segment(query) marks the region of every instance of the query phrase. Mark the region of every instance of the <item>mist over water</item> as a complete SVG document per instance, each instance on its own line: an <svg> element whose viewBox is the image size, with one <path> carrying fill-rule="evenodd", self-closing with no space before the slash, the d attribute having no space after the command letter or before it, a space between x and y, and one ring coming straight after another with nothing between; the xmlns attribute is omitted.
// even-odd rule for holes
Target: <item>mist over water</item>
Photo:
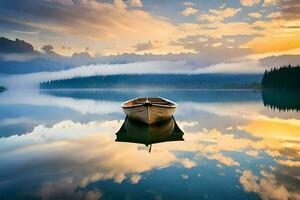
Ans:
<svg viewBox="0 0 300 200"><path fill-rule="evenodd" d="M228 64L223 64L213 65L205 67L198 67L191 64L185 61L179 61L175 62L169 61L151 61L149 62L142 62L123 64L105 64L93 65L81 66L66 70L57 71L53 72L41 72L25 74L15 75L6 75L0 74L0 84L12 89L21 89L28 88L26 89L38 88L40 82L51 80L67 79L75 77L85 77L97 75L108 75L129 74L133 74L137 75L142 74L191 74L230 73L243 73L247 74L256 73L262 73L264 69L260 67L257 62L232 63ZM241 71L239 70L241 65L246 66L251 66L251 70L245 70L245 68Z"/></svg>

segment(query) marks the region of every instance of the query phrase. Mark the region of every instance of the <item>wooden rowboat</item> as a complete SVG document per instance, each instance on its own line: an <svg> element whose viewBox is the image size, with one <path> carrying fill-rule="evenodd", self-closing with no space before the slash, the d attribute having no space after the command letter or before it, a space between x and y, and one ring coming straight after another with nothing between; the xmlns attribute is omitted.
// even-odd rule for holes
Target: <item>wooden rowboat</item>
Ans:
<svg viewBox="0 0 300 200"><path fill-rule="evenodd" d="M130 100L125 102L121 105L124 112L130 119L137 120L148 124L152 124L161 121L166 120L172 118L174 112L175 112L177 104L169 100L163 98L159 98L157 97L155 98L138 98Z"/></svg>

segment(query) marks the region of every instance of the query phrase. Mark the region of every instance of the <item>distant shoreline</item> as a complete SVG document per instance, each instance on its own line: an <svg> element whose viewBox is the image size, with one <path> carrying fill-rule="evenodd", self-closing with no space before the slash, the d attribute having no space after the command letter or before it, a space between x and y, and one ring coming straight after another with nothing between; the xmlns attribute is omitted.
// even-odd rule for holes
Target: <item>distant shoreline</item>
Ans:
<svg viewBox="0 0 300 200"><path fill-rule="evenodd" d="M262 91L262 89L260 88L45 88L41 88L38 90L44 91L48 91L46 90L53 91L111 91L109 90L114 91L123 90L121 91L128 90L134 90L132 89L139 90L152 90L157 91L161 90L186 91L186 90L195 91Z"/></svg>
<svg viewBox="0 0 300 200"><path fill-rule="evenodd" d="M79 77L46 81L40 83L40 89L112 89L116 88L117 89L223 89L260 89L261 85L260 84L262 75L256 74L240 75L242 74L207 74L189 75L167 74L150 74L148 75L111 75L101 76Z"/></svg>

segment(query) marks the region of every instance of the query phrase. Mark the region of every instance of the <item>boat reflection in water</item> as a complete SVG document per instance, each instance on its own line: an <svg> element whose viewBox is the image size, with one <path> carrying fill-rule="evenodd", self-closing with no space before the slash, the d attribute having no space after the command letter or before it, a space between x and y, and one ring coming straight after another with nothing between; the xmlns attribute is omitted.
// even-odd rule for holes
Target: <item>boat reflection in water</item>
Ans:
<svg viewBox="0 0 300 200"><path fill-rule="evenodd" d="M174 118L174 117L167 120L162 121L152 124L145 124L145 123L130 119L127 116L124 122L120 129L116 134L117 137L115 141L120 142L126 142L144 144L148 147L150 144L149 152L151 152L152 144L165 142L176 141L184 141L183 137L184 133L178 126Z"/></svg>

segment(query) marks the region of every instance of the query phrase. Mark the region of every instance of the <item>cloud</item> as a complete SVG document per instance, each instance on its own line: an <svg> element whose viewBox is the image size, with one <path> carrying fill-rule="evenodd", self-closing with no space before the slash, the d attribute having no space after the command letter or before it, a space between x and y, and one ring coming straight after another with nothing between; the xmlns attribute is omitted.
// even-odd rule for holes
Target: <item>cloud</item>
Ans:
<svg viewBox="0 0 300 200"><path fill-rule="evenodd" d="M226 8L222 9L210 9L209 12L211 14L203 14L199 15L197 19L200 21L210 21L208 22L224 21L225 18L227 18L235 16L241 9L239 8Z"/></svg>
<svg viewBox="0 0 300 200"><path fill-rule="evenodd" d="M300 139L300 120L292 119L294 120L286 120L275 118L266 118L262 119L257 119L250 122L247 125L243 126L243 130L247 131L248 132L257 137L261 137L265 138L283 140L298 141L299 143Z"/></svg>
<svg viewBox="0 0 300 200"><path fill-rule="evenodd" d="M249 16L254 18L258 18L262 16L259 12L253 12L248 14Z"/></svg>
<svg viewBox="0 0 300 200"><path fill-rule="evenodd" d="M25 123L30 124L35 123L36 121L30 118L26 117L20 117L16 118L6 118L0 121L0 125L3 126L15 125L20 124L27 124Z"/></svg>
<svg viewBox="0 0 300 200"><path fill-rule="evenodd" d="M22 75L18 75L7 77L2 80L7 87L18 88L23 87L27 87L31 88L33 87L37 87L39 82L44 81L56 79L72 78L78 76L84 77L96 75L104 75L127 74L169 74L171 70L175 74L197 73L192 65L188 65L186 61L179 61L175 62L169 61L151 61L149 62L142 62L123 64L104 64L83 66L77 67L70 69L66 70L62 70L54 72L43 72L33 73Z"/></svg>
<svg viewBox="0 0 300 200"><path fill-rule="evenodd" d="M186 2L188 1L182 3L184 4L182 5L187 6L194 6L195 4L191 2Z"/></svg>
<svg viewBox="0 0 300 200"><path fill-rule="evenodd" d="M140 0L131 0L130 2L130 6L137 7L143 7L143 2Z"/></svg>
<svg viewBox="0 0 300 200"><path fill-rule="evenodd" d="M266 16L269 18L280 18L281 16L281 12L273 12L268 15Z"/></svg>
<svg viewBox="0 0 300 200"><path fill-rule="evenodd" d="M260 59L259 61L263 67L264 66L266 68L272 68L289 64L294 65L296 65L300 63L300 55L291 55L285 54L287 55L274 56L270 56Z"/></svg>
<svg viewBox="0 0 300 200"><path fill-rule="evenodd" d="M213 47L219 47L223 44L220 42L218 42L211 45Z"/></svg>
<svg viewBox="0 0 300 200"><path fill-rule="evenodd" d="M95 200L100 199L102 195L102 193L98 190L97 189L85 191L76 190L76 183L75 185L72 179L64 178L66 179L60 180L57 182L50 182L44 183L40 189L39 188L38 195L44 199L76 199Z"/></svg>
<svg viewBox="0 0 300 200"><path fill-rule="evenodd" d="M230 157L225 156L219 153L215 153L217 154L214 154L207 156L207 158L212 160L216 160L225 165L230 166L237 166L241 165L239 163L235 161Z"/></svg>
<svg viewBox="0 0 300 200"><path fill-rule="evenodd" d="M184 16L188 16L197 14L199 11L200 10L190 7L187 8L183 11L181 12Z"/></svg>
<svg viewBox="0 0 300 200"><path fill-rule="evenodd" d="M244 6L252 6L256 5L260 3L260 0L241 0L240 3Z"/></svg>
<svg viewBox="0 0 300 200"><path fill-rule="evenodd" d="M297 36L299 33L299 29L288 29L286 20L280 19L274 19L268 22L259 20L253 23L254 26L263 28L259 31L260 35L247 43L243 46L250 48L255 52L259 54L281 52L291 50L295 50L300 48L300 40L298 40ZM298 22L296 21L291 21L287 24L290 26L297 26Z"/></svg>
<svg viewBox="0 0 300 200"><path fill-rule="evenodd" d="M277 0L264 0L264 2L263 6L276 5L276 3L279 1Z"/></svg>
<svg viewBox="0 0 300 200"><path fill-rule="evenodd" d="M192 51L198 52L198 58L204 62L209 60L210 55L214 55L215 64L229 62L237 58L242 57L246 55L251 54L251 50L248 48L239 48L240 44L246 41L251 39L253 37L234 36L226 37L226 36L218 38L211 38L204 35L197 35L189 37L181 38L171 44L175 45L179 45L187 49L194 50Z"/></svg>
<svg viewBox="0 0 300 200"><path fill-rule="evenodd" d="M139 175L137 174L135 174L131 176L131 180L130 178L132 184L136 184L143 178Z"/></svg>
<svg viewBox="0 0 300 200"><path fill-rule="evenodd" d="M96 200L101 199L102 195L102 193L98 190L91 190L87 192L85 196L85 200Z"/></svg>
<svg viewBox="0 0 300 200"><path fill-rule="evenodd" d="M246 154L253 157L257 157L258 153L259 152L254 150L250 150L246 152Z"/></svg>
<svg viewBox="0 0 300 200"><path fill-rule="evenodd" d="M288 160L282 160L279 159L275 160L276 162L282 165L292 167L299 168L300 166L300 161ZM300 154L299 155L300 157Z"/></svg>
<svg viewBox="0 0 300 200"><path fill-rule="evenodd" d="M181 156L187 154L182 152L190 152L198 156L212 155L212 158L217 158L227 164L239 162L240 157L243 161L243 155L250 149L257 149L261 148L262 150L276 148L285 148L284 144L290 145L290 139L282 140L272 139L267 142L259 137L255 137L249 136L244 132L239 136L231 134L225 134L215 130L201 130L199 123L190 119L185 119L189 121L181 121L177 124L181 127L189 126L190 130L195 131L185 135L185 142L172 144L160 144L155 147L157 151L155 155L151 155L151 159L141 152L137 151L137 146L133 144L118 144L114 143L114 129L121 125L117 121L95 122L84 124L72 122L57 123L52 127L40 126L35 128L33 132L23 136L7 138L0 144L2 151L7 150L6 145L10 146L11 151L15 155L30 155L30 159L39 159L43 164L49 162L49 156L41 157L35 156L46 154L54 157L61 156L59 160L64 159L72 163L64 162L58 169L51 167L51 171L56 170L64 175L67 174L72 177L76 177L75 183L82 182L82 186L94 181L112 179L118 182L126 181L126 183L131 183L133 175L141 175L144 171L139 171L135 170L136 164L134 160L138 160L144 166L149 162L153 161L161 154L165 155L166 151L176 156L175 151L179 151ZM204 112L208 112L212 114L213 121L220 115L224 114L231 119L234 115L243 121L244 117L253 117L249 112L256 112L255 117L259 117L262 106L259 102L231 103L227 102L225 108L223 103L201 103L181 102L181 107L177 114L180 116L182 111L186 111L188 107L194 113L200 114ZM26 169L32 170L34 175L38 178L39 174L34 168L27 167L29 160L21 165L26 167ZM184 158L175 158L176 160L170 158L171 163L180 163ZM288 186L277 179L275 185L279 186L284 185L288 190ZM228 155L237 155L239 156L229 159L225 152L235 152ZM258 178L256 184L261 186L262 179ZM67 171L70 166L76 166L76 169L71 168L71 172ZM167 159L163 156L157 158L160 161ZM156 163L158 164L148 170L154 169L157 165L159 169L161 163ZM116 173L122 171L125 167L127 173ZM78 108L82 106L76 100ZM72 154L69 152L78 152L79 154ZM125 150L120 154L120 148ZM23 156L23 162L28 156ZM61 98L51 97L52 100ZM68 105L69 103L61 104L61 106ZM201 123L207 125L206 120ZM54 154L51 154L53 149L55 149ZM225 154L227 158L222 159ZM90 106L90 108L95 108L95 106ZM85 148L87 144L90 148ZM135 155L133 160L131 155ZM295 144L296 149L299 145ZM16 148L17 152L12 151ZM83 102L88 100L79 100ZM283 153L282 157L286 157ZM81 157L85 159L77 159ZM129 165L125 165L126 161ZM81 179L87 177L87 179Z"/></svg>
<svg viewBox="0 0 300 200"><path fill-rule="evenodd" d="M214 65L212 65L199 69L199 73L200 71L203 73L217 73L215 72L224 73L245 73L247 70L247 73L264 73L262 72L266 69L265 68L261 66L259 62L255 61L246 61L242 62L235 62L221 63Z"/></svg>
<svg viewBox="0 0 300 200"><path fill-rule="evenodd" d="M73 36L79 36L86 39L96 41L112 41L120 39L130 41L138 41L142 39L157 39L162 38L166 39L174 30L175 26L166 20L152 15L146 11L134 9L128 9L124 1L122 0L114 0L113 4L104 2L81 0L64 2L51 0L47 1L22 0L17 0L17 2L4 4L1 11L3 13L14 14L15 18L14 20L21 24L40 30L52 32L62 35ZM138 1L133 1L136 6ZM21 7L15 5L22 5Z"/></svg>
<svg viewBox="0 0 300 200"><path fill-rule="evenodd" d="M189 169L195 167L197 164L193 161L189 159L185 158L183 159L181 159L180 162L185 168Z"/></svg>
<svg viewBox="0 0 300 200"><path fill-rule="evenodd" d="M51 45L44 45L41 49L47 54L53 54L54 53L53 49L54 51L54 47Z"/></svg>
<svg viewBox="0 0 300 200"><path fill-rule="evenodd" d="M291 197L296 194L290 194L288 190L283 185L279 185L273 174L265 173L266 172L263 173L264 177L265 178L260 179L257 176L253 175L252 171L248 170L244 170L246 171L243 171L242 175L239 180L243 187L246 192L253 192L258 193L263 200L272 200L270 199L277 200L286 200L291 198Z"/></svg>
<svg viewBox="0 0 300 200"><path fill-rule="evenodd" d="M7 0L4 0L6 3L1 6L0 19L6 21L12 27L4 29L8 32L14 27L22 26L17 31L26 31L30 30L37 33L35 38L42 37L44 41L55 46L70 46L65 42L64 38L68 37L68 41L72 44L72 51L60 48L55 50L59 53L63 53L69 55L81 48L79 46L83 44L91 47L91 53L101 53L104 55L131 53L135 51L137 44L143 44L147 41L159 41L165 44L155 48L150 44L151 49L148 52L155 54L162 54L188 52L193 52L180 45L172 45L172 41L176 41L181 38L198 35L204 35L211 38L220 38L226 36L236 36L240 37L253 35L257 39L243 45L258 53L269 51L276 51L289 48L299 48L299 44L296 39L297 32L295 28L287 30L285 27L300 27L295 21L288 24L284 21L279 22L275 17L268 20L263 19L253 22L249 22L239 20L233 17L242 12L241 8L227 8L223 6L214 9L210 9L206 12L203 10L199 11L193 7L191 2L182 3L186 6L183 13L187 15L198 15L197 19L205 23L198 23L191 21L177 22L165 16L160 16L150 11L131 6L131 1L116 0L112 2L106 1L67 0L63 1L51 0L43 1L25 0L12 3ZM287 9L287 3L281 3L282 11ZM248 5L251 5L258 1L248 1L244 1ZM35 41L35 45L42 46L39 41ZM272 43L269 41L274 41L276 45L265 45ZM250 15L257 17L257 13ZM14 16L13 19L6 16ZM139 6L142 4L134 3Z"/></svg>
<svg viewBox="0 0 300 200"><path fill-rule="evenodd" d="M300 12L299 14L300 6L300 1L298 0L279 0L279 2L278 4L282 15L285 19L290 20L295 20L300 19Z"/></svg>
<svg viewBox="0 0 300 200"><path fill-rule="evenodd" d="M133 46L136 50L137 51L143 51L155 49L159 48L161 46L161 42L159 41L150 41L150 40L146 43L137 43L137 45Z"/></svg>
<svg viewBox="0 0 300 200"><path fill-rule="evenodd" d="M128 7L127 6L123 0L113 0L113 3L116 9L119 10L123 11L124 10ZM84 2L83 0L82 3Z"/></svg>
<svg viewBox="0 0 300 200"><path fill-rule="evenodd" d="M1 150L6 152L6 155L13 154L31 154L31 158L39 159L41 164L51 162L53 165L48 169L44 168L43 172L52 172L54 166L58 176L53 182L58 184L49 184L44 186L41 193L49 197L54 193L58 194L63 191L73 191L77 188L83 188L92 182L111 179L118 183L122 183L126 178L134 184L138 183L142 178L140 174L144 172L159 168L163 168L176 161L176 156L168 150L151 151L151 159L145 155L149 152L141 151L137 151L137 146L129 143L115 143L115 133L119 125L117 121L111 121L99 122L95 121L87 123L78 123L71 121L62 121L50 127L46 127L42 125L35 127L33 131L24 135L5 138L0 140L1 146ZM34 164L27 159L17 161L27 169L24 173L28 175L33 173L35 177L40 177L45 175L35 170L39 165ZM46 153L50 154L54 156L42 156ZM62 158L67 162L59 163ZM25 177L19 175L19 180ZM119 148L127 150L121 152ZM40 180L42 186L44 181ZM78 152L72 155L71 152ZM85 148L87 144L90 148ZM156 145L156 149L160 148Z"/></svg>

